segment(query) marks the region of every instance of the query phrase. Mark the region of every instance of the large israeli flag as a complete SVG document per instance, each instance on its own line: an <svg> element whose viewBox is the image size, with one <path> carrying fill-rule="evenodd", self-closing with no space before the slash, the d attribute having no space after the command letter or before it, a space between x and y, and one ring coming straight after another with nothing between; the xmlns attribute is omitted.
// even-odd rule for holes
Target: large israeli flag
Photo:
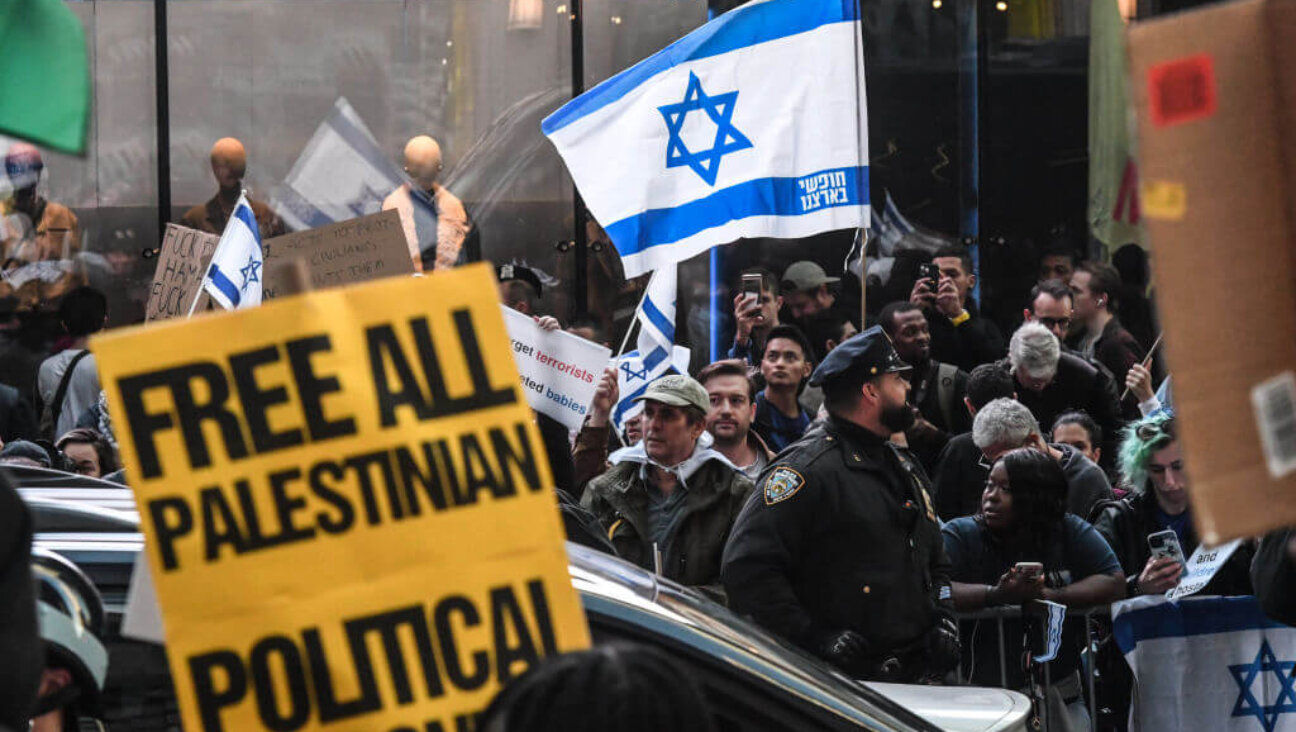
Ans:
<svg viewBox="0 0 1296 732"><path fill-rule="evenodd" d="M239 198L212 256L209 268L201 285L214 300L227 310L258 306L262 301L263 259L262 245L258 225L244 193Z"/></svg>
<svg viewBox="0 0 1296 732"><path fill-rule="evenodd" d="M1238 732L1272 732L1296 730L1296 629L1266 619L1254 597L1192 597L1173 602L1160 597L1144 596L1116 603L1112 608L1114 635L1136 679L1130 729L1143 730L1202 730Z"/></svg>
<svg viewBox="0 0 1296 732"><path fill-rule="evenodd" d="M654 55L578 97L544 120L541 128L558 149L591 213L604 227L620 253L627 277L633 277L742 237L796 238L827 230L867 227L869 220L867 118L857 0L756 0L722 15Z"/></svg>

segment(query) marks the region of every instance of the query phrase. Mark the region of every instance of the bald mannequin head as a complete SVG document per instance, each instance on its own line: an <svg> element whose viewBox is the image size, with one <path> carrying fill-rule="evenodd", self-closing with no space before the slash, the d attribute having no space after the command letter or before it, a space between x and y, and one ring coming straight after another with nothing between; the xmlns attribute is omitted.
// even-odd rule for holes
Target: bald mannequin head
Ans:
<svg viewBox="0 0 1296 732"><path fill-rule="evenodd" d="M442 167L440 146L432 137L425 135L420 135L410 139L404 150L404 170L415 182L419 187L425 190L432 190Z"/></svg>
<svg viewBox="0 0 1296 732"><path fill-rule="evenodd" d="M213 146L210 156L213 173L217 180L221 193L229 195L237 195L241 188L241 183L246 170L246 153L244 147L240 141L234 138L227 137L219 140Z"/></svg>

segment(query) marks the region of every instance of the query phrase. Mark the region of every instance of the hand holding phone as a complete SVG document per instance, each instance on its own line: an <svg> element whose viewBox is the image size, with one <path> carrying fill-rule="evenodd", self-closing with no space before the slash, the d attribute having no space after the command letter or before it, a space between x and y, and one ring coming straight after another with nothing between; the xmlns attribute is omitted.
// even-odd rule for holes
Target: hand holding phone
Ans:
<svg viewBox="0 0 1296 732"><path fill-rule="evenodd" d="M1042 563L1036 562L1019 562L1015 565L1015 569L1022 578L1029 581L1033 581L1043 575L1043 567Z"/></svg>
<svg viewBox="0 0 1296 732"><path fill-rule="evenodd" d="M920 281L927 281L929 288L933 294L938 291L941 275L939 267L933 263L924 263L919 265L918 269Z"/></svg>
<svg viewBox="0 0 1296 732"><path fill-rule="evenodd" d="M1173 530L1168 529L1148 535L1147 539L1152 559L1168 558L1182 565L1186 563L1185 557L1177 536Z"/></svg>

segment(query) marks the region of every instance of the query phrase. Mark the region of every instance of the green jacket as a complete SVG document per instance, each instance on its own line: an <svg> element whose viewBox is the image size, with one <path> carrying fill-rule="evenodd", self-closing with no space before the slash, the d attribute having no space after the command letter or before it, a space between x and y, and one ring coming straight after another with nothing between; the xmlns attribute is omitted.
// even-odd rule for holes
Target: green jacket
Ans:
<svg viewBox="0 0 1296 732"><path fill-rule="evenodd" d="M662 562L662 574L667 578L688 586L718 585L722 554L732 526L754 485L748 478L719 460L709 460L687 479L687 496L677 534ZM589 483L582 497L582 504L595 514L620 557L649 570L653 570L653 556L648 516L649 502L648 488L640 477L640 462L625 461L613 466Z"/></svg>

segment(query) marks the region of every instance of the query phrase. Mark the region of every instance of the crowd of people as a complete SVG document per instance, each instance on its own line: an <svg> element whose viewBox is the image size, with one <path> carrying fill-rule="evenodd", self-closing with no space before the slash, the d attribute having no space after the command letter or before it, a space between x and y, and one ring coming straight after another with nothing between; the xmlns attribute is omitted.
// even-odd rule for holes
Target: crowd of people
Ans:
<svg viewBox="0 0 1296 732"><path fill-rule="evenodd" d="M610 414L619 397L614 370L605 374L584 429L549 444L550 458L571 481L557 485L569 504L569 535L699 590L857 678L905 682L999 684L1035 692L1054 729L1124 728L1132 677L1108 634L1099 645L1099 658L1082 663L1085 633L1078 619L1066 621L1062 649L1044 674L1021 663L1025 643L1042 632L1026 607L1036 599L1082 609L1173 589L1185 572L1182 561L1151 553L1148 536L1172 531L1185 559L1198 547L1171 400L1154 349L1122 325L1117 299L1127 291L1113 266L1047 252L1011 337L979 312L970 295L976 281L967 251L951 247L932 256L933 276L915 280L909 299L886 303L864 321L841 307L837 281L812 261L795 262L780 276L759 267L741 274L760 277L760 293L742 292L732 299L734 334L724 357L695 373L663 376L635 399L644 410L618 429ZM1259 595L1272 613L1284 604L1270 582L1255 588L1251 572L1257 541L1245 542L1202 592L1219 595ZM1008 668L1001 668L996 633L967 614L1009 606L1027 609L1002 629ZM1097 663L1108 670L1098 688L1100 720L1089 719L1083 670ZM1287 542L1274 538L1266 576L1281 576L1274 563L1292 563ZM514 276L501 291L529 288ZM1145 300L1134 312L1151 313Z"/></svg>
<svg viewBox="0 0 1296 732"><path fill-rule="evenodd" d="M935 252L914 271L908 297L882 303L870 294L866 316L846 301L841 280L815 261L796 261L779 273L757 266L738 275L759 285L754 292L733 283L732 336L717 359L690 373L662 375L635 398L638 412L622 420L613 417L621 397L615 368L604 372L583 427L574 433L538 414L569 537L691 587L857 678L885 681L997 685L1036 690L1052 725L1088 727L1081 630L1069 621L1042 691L1037 667L1023 666L1031 613L1010 620L999 639L968 614L1047 601L1082 609L1173 589L1185 571L1182 561L1151 553L1147 537L1170 531L1187 558L1198 546L1167 376L1156 358L1156 328L1146 293L1131 290L1111 264L1081 260L1074 251L1046 250L1039 259L1039 277L1011 322L986 316L976 305L977 276L969 251L955 245ZM57 323L0 315L0 465L41 467L126 483L88 338L108 321L108 301L101 291L82 285L57 293ZM1296 540L1282 532L1242 546L1204 589L1205 594L1258 596L1267 613L1288 623L1296 619L1296 599L1291 592ZM185 215L187 224L213 232L222 226L247 161L241 144L228 138L212 149L218 195ZM497 267L501 302L553 331L563 325L541 311L542 279L524 265ZM1109 641L1102 654L1101 727L1123 727L1132 678ZM31 217L40 247L77 226L74 214L35 195L33 185L11 204ZM614 666L656 684L636 652L611 650L552 667L544 684ZM416 138L406 149L406 169L420 181L432 181L441 163L433 140ZM40 157L17 145L4 162L11 180L40 169ZM41 682L42 710L56 710L71 676L55 674ZM518 684L497 701L522 708L539 703L547 689ZM84 579L52 557L47 576L88 595ZM600 323L570 322L569 332L604 342ZM282 222L265 209L266 236L281 231ZM458 246L437 253L447 267L458 259ZM996 643L1007 645L1005 669Z"/></svg>

